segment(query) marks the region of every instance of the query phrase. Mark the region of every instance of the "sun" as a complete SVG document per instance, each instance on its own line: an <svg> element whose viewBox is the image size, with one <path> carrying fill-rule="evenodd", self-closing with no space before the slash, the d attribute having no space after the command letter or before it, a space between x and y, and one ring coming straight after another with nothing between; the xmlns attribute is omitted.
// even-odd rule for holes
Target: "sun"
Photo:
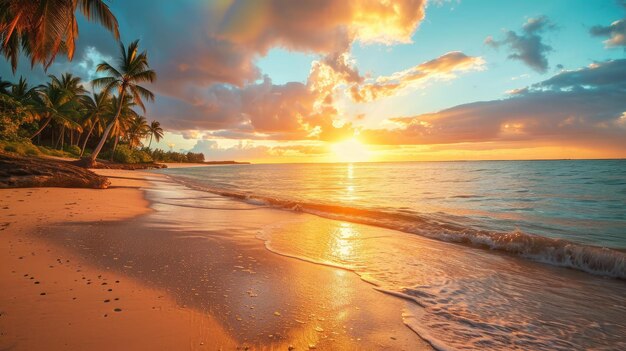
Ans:
<svg viewBox="0 0 626 351"><path fill-rule="evenodd" d="M339 142L335 143L330 147L334 155L334 160L337 162L364 162L369 160L370 153L366 146L356 139L352 138Z"/></svg>

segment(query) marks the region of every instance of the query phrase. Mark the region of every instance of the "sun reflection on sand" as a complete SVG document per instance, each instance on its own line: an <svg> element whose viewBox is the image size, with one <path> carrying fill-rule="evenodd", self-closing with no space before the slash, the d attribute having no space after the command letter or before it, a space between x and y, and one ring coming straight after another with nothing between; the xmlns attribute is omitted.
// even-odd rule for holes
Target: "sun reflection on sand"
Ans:
<svg viewBox="0 0 626 351"><path fill-rule="evenodd" d="M335 241L330 243L331 254L336 257L344 261L348 260L353 257L354 253L353 240L352 240L357 234L354 230L352 224L347 222L341 222L340 227L336 229L336 234L331 237Z"/></svg>

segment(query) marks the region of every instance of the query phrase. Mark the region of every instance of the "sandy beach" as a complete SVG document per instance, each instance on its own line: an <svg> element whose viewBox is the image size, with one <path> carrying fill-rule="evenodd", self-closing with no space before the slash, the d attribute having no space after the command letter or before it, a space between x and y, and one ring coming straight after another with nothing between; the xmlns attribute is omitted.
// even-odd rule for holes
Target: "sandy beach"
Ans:
<svg viewBox="0 0 626 351"><path fill-rule="evenodd" d="M0 349L23 350L44 350L79 349L103 350L246 349L380 349L411 350L430 349L429 345L404 325L399 313L406 301L377 291L352 272L284 257L268 251L256 236L261 227L299 216L290 212L256 207L208 193L193 191L170 181L164 176L138 171L98 170L113 182L107 190L43 188L1 190L0 200L0 282ZM200 197L211 204L210 208L194 206L194 199Z"/></svg>

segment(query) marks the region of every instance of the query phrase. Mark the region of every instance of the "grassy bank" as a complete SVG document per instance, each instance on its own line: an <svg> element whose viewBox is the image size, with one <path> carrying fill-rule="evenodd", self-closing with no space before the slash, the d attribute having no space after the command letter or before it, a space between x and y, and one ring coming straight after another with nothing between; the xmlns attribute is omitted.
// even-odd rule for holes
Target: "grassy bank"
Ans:
<svg viewBox="0 0 626 351"><path fill-rule="evenodd" d="M0 151L2 151L11 154L16 154L22 156L49 156L73 158L77 158L81 150L75 146L70 146L63 150L54 149L44 146L38 146L33 144L29 141L14 141L0 140Z"/></svg>

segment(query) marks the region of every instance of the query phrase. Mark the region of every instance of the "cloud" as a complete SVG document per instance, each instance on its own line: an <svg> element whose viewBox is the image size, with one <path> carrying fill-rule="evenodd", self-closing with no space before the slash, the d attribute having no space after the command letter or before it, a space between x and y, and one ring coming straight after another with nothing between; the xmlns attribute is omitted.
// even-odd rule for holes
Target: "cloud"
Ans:
<svg viewBox="0 0 626 351"><path fill-rule="evenodd" d="M492 47L497 48L504 46L508 47L511 52L508 57L509 59L518 60L523 62L530 67L540 73L545 73L548 68L548 64L547 53L552 52L552 47L544 43L540 34L544 32L556 28L546 16L540 16L538 17L530 18L524 23L520 34L510 30L506 31L503 39L499 41L490 36L485 39L485 44Z"/></svg>
<svg viewBox="0 0 626 351"><path fill-rule="evenodd" d="M604 41L605 46L608 48L624 47L626 50L626 18L622 18L613 22L607 26L595 26L590 29L590 34L594 36L601 37L608 37L608 39ZM620 1L621 6L623 6L626 10L626 1Z"/></svg>
<svg viewBox="0 0 626 351"><path fill-rule="evenodd" d="M220 147L217 141L211 140L199 140L190 151L196 153L203 153L206 160L237 160L260 159L268 158L270 156L269 151L269 147L265 146L255 146L250 143L240 143L235 146L224 148Z"/></svg>
<svg viewBox="0 0 626 351"><path fill-rule="evenodd" d="M284 160L291 158L296 159L303 157L307 157L308 159L317 157L322 158L328 154L328 147L321 145L301 145L297 144L276 146L256 145L252 142L245 142L241 141L236 145L228 147L222 147L217 140L198 140L190 151L203 153L206 160L236 160L240 161L251 160L263 161L264 160L271 160L280 157Z"/></svg>
<svg viewBox="0 0 626 351"><path fill-rule="evenodd" d="M240 88L227 85L213 85L203 92L199 91L183 100L169 97L159 98L149 111L150 115L159 119L166 129L181 131L189 137L189 131L204 131L207 137L243 139L272 140L303 140L307 139L324 140L332 140L352 135L353 131L349 122L340 128L333 125L338 113L331 103L320 101L320 94L308 84L296 82L289 82L285 84L273 84L272 80L266 76L263 81Z"/></svg>
<svg viewBox="0 0 626 351"><path fill-rule="evenodd" d="M552 144L593 146L619 148L626 151L626 124L623 117L626 107L626 59L597 63L581 69L562 72L546 80L522 89L505 99L477 102L461 105L433 113L411 117L393 118L388 121L397 127L390 129L371 129L362 131L360 137L366 142L380 144L446 144L476 142L499 142L520 143L527 145L537 142Z"/></svg>
<svg viewBox="0 0 626 351"><path fill-rule="evenodd" d="M319 54L329 64L348 51L353 42L390 44L410 41L410 36L424 17L425 0L405 0L392 2L376 0L344 1L340 0L303 0L299 1L277 0L255 1L231 0L208 2L185 0L154 6L147 0L137 0L115 8L117 16L124 19L136 18L136 13L143 13L142 20L129 23L121 20L122 32L134 37L144 33L152 33L142 39L142 46L149 51L151 63L160 75L156 89L168 95L180 97L195 88L205 88L215 84L229 84L242 87L263 78L255 62L258 58L267 54L271 48L281 47L287 50Z"/></svg>
<svg viewBox="0 0 626 351"><path fill-rule="evenodd" d="M425 62L403 71L397 72L389 76L379 77L372 82L361 85L357 84L353 84L350 89L350 95L354 101L359 102L373 101L379 98L394 95L399 91L408 87L417 86L422 86L428 82L435 80L448 80L456 77L455 73L459 72L482 69L485 61L479 57L470 57L461 52L450 52L430 61Z"/></svg>
<svg viewBox="0 0 626 351"><path fill-rule="evenodd" d="M338 138L353 132L349 124L336 129L332 125L338 114L334 102L337 87L343 82L360 83L364 80L350 55L352 43L391 45L410 42L412 34L424 18L425 0L402 0L398 1L374 0L345 1L341 0L304 0L298 1L276 0L254 1L230 0L207 2L185 0L153 6L149 0L139 0L111 5L119 20L123 43L139 37L141 47L147 50L151 66L158 72L158 81L150 88L157 93L156 103L149 106L148 117L160 120L166 129L183 132L188 138L192 136L189 131L203 130L207 133L236 136L241 138L286 140ZM306 83L294 82L278 85L262 74L255 62L275 47L319 55ZM103 29L81 19L81 36L77 44L77 53L89 51L88 45L98 44L98 52L103 57L117 57L119 48ZM75 71L81 68L72 64ZM333 75L328 81L325 75ZM139 20L136 13L143 14Z"/></svg>
<svg viewBox="0 0 626 351"><path fill-rule="evenodd" d="M459 72L479 68L483 59L466 56L459 52L450 53L390 76L375 79L362 76L350 52L353 43L389 45L408 42L424 17L425 0L402 0L398 1L374 0L347 1L339 0L305 0L297 1L277 0L251 1L231 0L208 2L189 0L155 6L146 0L111 5L119 20L124 43L139 36L141 48L147 49L151 65L158 73L158 81L150 88L157 93L156 103L148 105L148 118L159 120L167 130L179 133L184 139L217 138L260 140L314 140L333 141L352 136L356 129L338 111L334 101L349 88L354 90L347 94L361 101L392 95L407 87L413 87L434 80L449 79ZM276 84L259 70L255 61L274 47L320 55L313 63L307 81ZM110 36L98 26L81 20L81 37L77 44L77 58L82 51L83 59L78 63L58 60L59 69L69 69L87 79L92 78L89 71L99 60L117 57L119 48ZM142 19L137 19L136 13L143 13ZM97 41L98 49L91 47Z"/></svg>
<svg viewBox="0 0 626 351"><path fill-rule="evenodd" d="M217 33L221 38L250 47L261 53L265 53L269 48L277 46L292 50L329 54L346 51L349 44L356 40L365 43L381 43L388 44L410 42L411 35L424 17L425 0L382 1L378 0L344 1L338 0L307 0L293 1L287 0L247 1L239 0L216 3L212 8L217 25Z"/></svg>

